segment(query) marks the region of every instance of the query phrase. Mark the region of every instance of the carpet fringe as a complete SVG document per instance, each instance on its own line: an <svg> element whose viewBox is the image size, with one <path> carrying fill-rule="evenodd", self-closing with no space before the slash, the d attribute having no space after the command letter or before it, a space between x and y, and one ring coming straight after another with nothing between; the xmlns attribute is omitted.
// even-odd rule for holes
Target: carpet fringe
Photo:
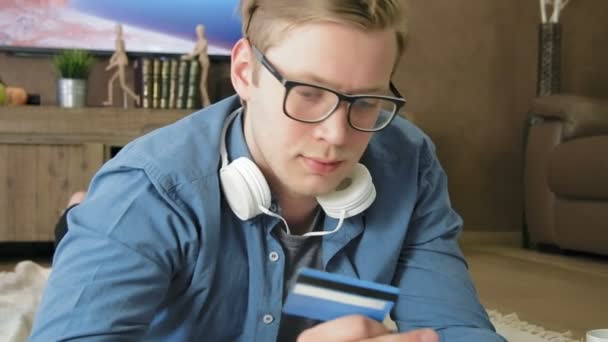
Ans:
<svg viewBox="0 0 608 342"><path fill-rule="evenodd" d="M560 333L553 331L547 330L540 326L528 323L528 322L520 320L516 313L512 313L504 315L494 310L487 310L489 316L492 322L496 325L498 324L512 328L529 333L529 334L537 336L552 342L581 342L582 340L573 339L571 331Z"/></svg>

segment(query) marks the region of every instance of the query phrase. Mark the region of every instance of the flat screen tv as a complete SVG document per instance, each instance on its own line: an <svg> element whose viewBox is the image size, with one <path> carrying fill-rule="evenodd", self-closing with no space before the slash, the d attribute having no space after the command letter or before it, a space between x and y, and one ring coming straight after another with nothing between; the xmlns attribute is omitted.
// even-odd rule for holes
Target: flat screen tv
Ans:
<svg viewBox="0 0 608 342"><path fill-rule="evenodd" d="M97 54L110 54L114 49L115 27L118 22L122 25L127 52L134 55L157 54L167 55L188 53L193 49L196 38L195 28L199 23L206 27L206 36L209 42L209 56L228 56L233 45L241 36L241 22L238 10L238 0L0 0L0 49L5 51L24 52L46 52L51 53L61 49L84 49Z"/></svg>

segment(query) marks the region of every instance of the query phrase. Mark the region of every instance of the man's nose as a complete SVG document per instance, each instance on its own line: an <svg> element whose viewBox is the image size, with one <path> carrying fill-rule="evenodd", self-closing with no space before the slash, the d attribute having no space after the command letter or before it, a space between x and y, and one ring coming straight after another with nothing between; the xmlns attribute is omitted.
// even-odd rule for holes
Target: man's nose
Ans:
<svg viewBox="0 0 608 342"><path fill-rule="evenodd" d="M333 113L326 119L319 123L315 132L316 137L325 140L332 145L342 145L346 143L347 137L350 130L352 129L348 122L348 118L349 104L345 102L340 102L340 103Z"/></svg>

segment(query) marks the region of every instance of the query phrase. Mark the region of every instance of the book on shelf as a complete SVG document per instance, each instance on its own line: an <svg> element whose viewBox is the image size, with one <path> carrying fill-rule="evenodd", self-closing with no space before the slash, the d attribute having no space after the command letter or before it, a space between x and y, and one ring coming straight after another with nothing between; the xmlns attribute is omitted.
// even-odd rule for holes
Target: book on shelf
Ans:
<svg viewBox="0 0 608 342"><path fill-rule="evenodd" d="M190 61L186 60L180 60L178 68L177 85L176 104L176 109L186 109L186 99L188 92L188 77L189 73Z"/></svg>
<svg viewBox="0 0 608 342"><path fill-rule="evenodd" d="M160 82L161 74L161 59L156 57L153 61L152 82L152 104L151 108L160 108L160 92L161 80Z"/></svg>
<svg viewBox="0 0 608 342"><path fill-rule="evenodd" d="M201 100L200 95L200 83L201 71L200 65L197 60L193 60L190 64L188 79L187 87L188 89L186 101L186 109L191 109L200 108L200 104Z"/></svg>
<svg viewBox="0 0 608 342"><path fill-rule="evenodd" d="M139 104L135 103L135 107L143 107L142 98L142 91L143 93L142 86L143 82L142 81L142 60L140 59L136 59L133 64L133 80L134 85L133 89L139 98Z"/></svg>
<svg viewBox="0 0 608 342"><path fill-rule="evenodd" d="M151 108L152 92L152 84L151 80L152 70L152 61L146 57L141 57L137 62L135 82L135 89L136 93L140 95L140 107L145 108Z"/></svg>
<svg viewBox="0 0 608 342"><path fill-rule="evenodd" d="M172 109L176 108L177 82L178 78L178 68L179 60L174 58L170 60L169 81L169 87L168 104L168 108Z"/></svg>
<svg viewBox="0 0 608 342"><path fill-rule="evenodd" d="M168 109L169 91L170 65L170 60L165 58L161 59L161 66L160 89L160 99L159 108L164 109Z"/></svg>

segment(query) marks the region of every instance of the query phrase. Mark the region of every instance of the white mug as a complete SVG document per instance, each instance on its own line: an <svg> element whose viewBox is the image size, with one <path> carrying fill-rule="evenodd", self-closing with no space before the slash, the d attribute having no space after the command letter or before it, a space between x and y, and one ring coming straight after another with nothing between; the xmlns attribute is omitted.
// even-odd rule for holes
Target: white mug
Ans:
<svg viewBox="0 0 608 342"><path fill-rule="evenodd" d="M586 335L586 342L608 342L608 329L598 329L596 330L592 330L587 332Z"/></svg>

